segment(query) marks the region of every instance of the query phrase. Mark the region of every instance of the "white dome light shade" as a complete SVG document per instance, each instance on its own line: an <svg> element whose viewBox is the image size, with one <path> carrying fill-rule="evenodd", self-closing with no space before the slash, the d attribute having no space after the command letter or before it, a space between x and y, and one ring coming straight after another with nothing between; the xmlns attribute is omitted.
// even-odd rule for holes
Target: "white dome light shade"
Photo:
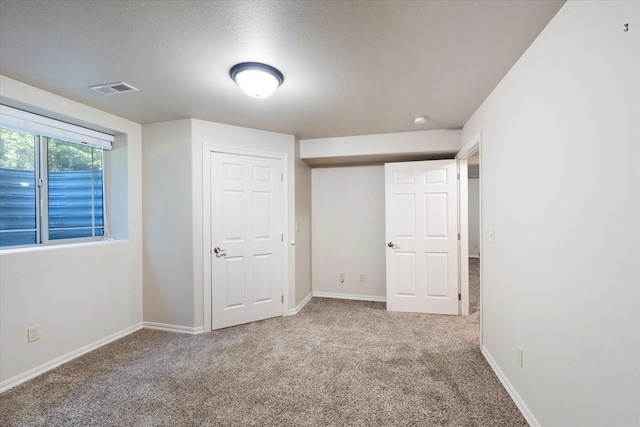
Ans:
<svg viewBox="0 0 640 427"><path fill-rule="evenodd" d="M265 98L273 94L277 88L284 80L282 73L278 70L266 64L251 62L237 64L230 69L230 76L240 87L247 95L257 98Z"/></svg>
<svg viewBox="0 0 640 427"><path fill-rule="evenodd" d="M240 72L236 75L235 80L240 87L247 95L258 98L264 98L273 94L279 85L278 80L272 75L259 70L250 69Z"/></svg>

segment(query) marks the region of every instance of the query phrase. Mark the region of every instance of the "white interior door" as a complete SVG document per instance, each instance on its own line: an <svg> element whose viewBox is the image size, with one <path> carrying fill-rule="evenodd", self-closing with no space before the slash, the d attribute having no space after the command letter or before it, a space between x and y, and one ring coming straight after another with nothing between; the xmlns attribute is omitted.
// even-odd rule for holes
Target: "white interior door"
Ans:
<svg viewBox="0 0 640 427"><path fill-rule="evenodd" d="M283 235L283 200L282 163L280 159L210 152L211 168L211 210L211 248L212 330L282 315L283 293L283 281L282 260L284 250Z"/></svg>
<svg viewBox="0 0 640 427"><path fill-rule="evenodd" d="M432 161L393 163L385 165L385 187L387 254L386 259L387 273L387 310L458 315L458 238L456 160Z"/></svg>

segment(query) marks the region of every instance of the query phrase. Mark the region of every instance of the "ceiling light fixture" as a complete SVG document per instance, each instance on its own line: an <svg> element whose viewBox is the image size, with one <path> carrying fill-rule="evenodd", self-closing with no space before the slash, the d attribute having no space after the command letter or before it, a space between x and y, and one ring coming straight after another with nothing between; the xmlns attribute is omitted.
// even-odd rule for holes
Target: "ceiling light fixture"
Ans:
<svg viewBox="0 0 640 427"><path fill-rule="evenodd" d="M284 76L280 71L273 67L266 64L254 62L246 62L234 65L230 70L230 76L240 87L247 95L257 98L265 98L273 94L278 87L284 82Z"/></svg>
<svg viewBox="0 0 640 427"><path fill-rule="evenodd" d="M427 123L427 117L421 116L420 117L416 117L414 120L414 123L417 125L422 125Z"/></svg>

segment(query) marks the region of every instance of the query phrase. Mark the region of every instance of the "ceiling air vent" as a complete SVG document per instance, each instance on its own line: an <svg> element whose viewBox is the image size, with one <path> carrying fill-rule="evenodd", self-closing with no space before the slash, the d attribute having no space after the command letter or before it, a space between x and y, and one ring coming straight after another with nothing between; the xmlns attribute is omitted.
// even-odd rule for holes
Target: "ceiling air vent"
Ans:
<svg viewBox="0 0 640 427"><path fill-rule="evenodd" d="M138 91L138 89L124 82L116 82L114 83L92 86L89 88L100 93L104 95L111 95Z"/></svg>

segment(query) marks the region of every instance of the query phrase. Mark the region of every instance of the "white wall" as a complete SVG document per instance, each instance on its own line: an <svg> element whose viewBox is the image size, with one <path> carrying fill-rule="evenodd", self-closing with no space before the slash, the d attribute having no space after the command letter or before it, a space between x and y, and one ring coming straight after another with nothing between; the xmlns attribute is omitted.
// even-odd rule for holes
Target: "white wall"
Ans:
<svg viewBox="0 0 640 427"><path fill-rule="evenodd" d="M177 121L144 125L145 223L145 324L196 333L207 330L211 319L205 308L205 299L210 285L205 283L203 203L203 149L212 146L286 154L287 193L289 198L287 240L295 240L295 140L294 136L192 119ZM289 259L289 270L286 275L289 284L288 307L295 308L296 296L296 246L287 245L287 255Z"/></svg>
<svg viewBox="0 0 640 427"><path fill-rule="evenodd" d="M395 161L418 160L429 158L453 157L461 147L461 130L429 130L423 131L327 138L301 140L300 154L302 159L313 165L322 165L352 163L381 163Z"/></svg>
<svg viewBox="0 0 640 427"><path fill-rule="evenodd" d="M192 226L192 153L191 120L176 121L143 125L143 186L144 238L144 321L148 322L191 327L195 326L194 299L193 245Z"/></svg>
<svg viewBox="0 0 640 427"><path fill-rule="evenodd" d="M385 237L384 166L355 166L348 167L312 168L312 285L314 295L348 296L382 301L386 297L385 276ZM341 284L339 277L340 272L345 272L345 281ZM359 282L360 274L365 274L365 282Z"/></svg>
<svg viewBox="0 0 640 427"><path fill-rule="evenodd" d="M300 159L300 143L297 139L296 145L295 182L295 213L296 229L294 238L295 240L295 249L296 253L295 257L296 267L295 290L295 300L293 305L298 308L312 292L311 277L311 223L312 219L311 176L311 167Z"/></svg>
<svg viewBox="0 0 640 427"><path fill-rule="evenodd" d="M4 250L0 251L0 390L13 386L82 352L140 328L142 320L142 241L141 218L141 129L140 125L8 78L0 75L0 101L4 104L21 108L58 119L115 133L114 149L110 155L109 193L111 230L117 241ZM27 344L27 328L39 324L41 337L39 341Z"/></svg>
<svg viewBox="0 0 640 427"><path fill-rule="evenodd" d="M468 220L469 250L469 257L480 257L480 220L479 179L475 178L468 179Z"/></svg>
<svg viewBox="0 0 640 427"><path fill-rule="evenodd" d="M484 352L518 398L533 425L554 426L640 426L640 77L639 2L568 2L463 128L465 142L482 131L482 163L483 236L495 229L495 243L483 238L482 328ZM516 345L524 349L524 367L516 364ZM629 32L623 32L624 23L629 23Z"/></svg>

